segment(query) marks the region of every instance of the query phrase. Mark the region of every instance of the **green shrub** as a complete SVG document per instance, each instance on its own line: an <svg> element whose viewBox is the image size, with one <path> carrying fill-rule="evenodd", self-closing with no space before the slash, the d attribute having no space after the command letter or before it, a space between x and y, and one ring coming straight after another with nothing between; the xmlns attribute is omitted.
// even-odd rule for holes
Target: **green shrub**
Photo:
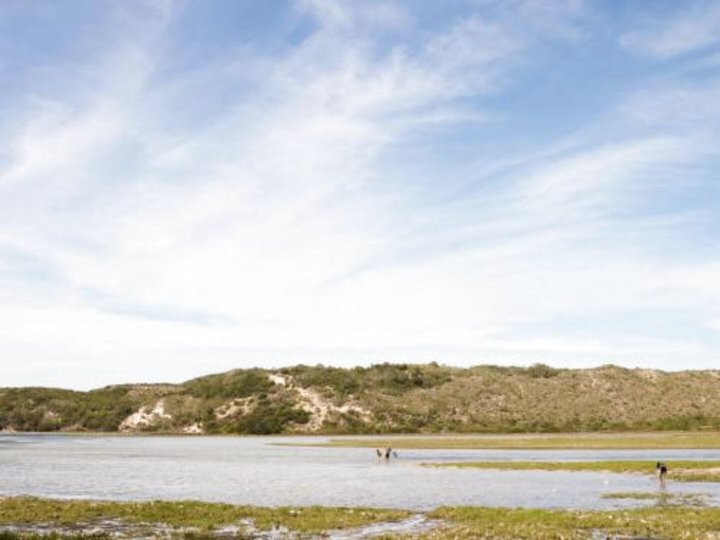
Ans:
<svg viewBox="0 0 720 540"><path fill-rule="evenodd" d="M562 370L554 368L542 363L535 363L526 369L526 374L533 378L549 378L557 376Z"/></svg>
<svg viewBox="0 0 720 540"><path fill-rule="evenodd" d="M183 385L192 396L203 398L242 398L261 393L270 391L274 385L265 371L258 369L239 370L219 375L213 375L200 378L189 381Z"/></svg>
<svg viewBox="0 0 720 540"><path fill-rule="evenodd" d="M255 408L250 412L234 420L230 427L231 432L241 434L266 435L283 433L290 424L306 424L312 416L306 410L296 407L291 403L282 400L274 401L267 400L259 400Z"/></svg>

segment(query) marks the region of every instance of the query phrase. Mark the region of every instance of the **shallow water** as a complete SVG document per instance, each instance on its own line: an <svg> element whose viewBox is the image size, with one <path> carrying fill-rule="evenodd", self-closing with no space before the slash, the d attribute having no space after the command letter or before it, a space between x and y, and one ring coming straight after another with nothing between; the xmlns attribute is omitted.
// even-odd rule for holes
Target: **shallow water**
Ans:
<svg viewBox="0 0 720 540"><path fill-rule="evenodd" d="M366 506L426 510L445 505L466 505L590 509L648 504L641 501L602 499L602 493L658 490L652 476L606 473L438 469L419 467L422 462L492 460L648 460L650 472L655 461L720 459L720 451L712 450L547 450L403 450L397 460L377 461L373 449L281 446L273 443L321 442L319 438L283 437L117 437L25 434L21 435L0 435L0 495L6 495L129 500L166 499L189 499L269 506L289 505ZM709 494L711 504L720 506L720 483L669 483L668 492Z"/></svg>

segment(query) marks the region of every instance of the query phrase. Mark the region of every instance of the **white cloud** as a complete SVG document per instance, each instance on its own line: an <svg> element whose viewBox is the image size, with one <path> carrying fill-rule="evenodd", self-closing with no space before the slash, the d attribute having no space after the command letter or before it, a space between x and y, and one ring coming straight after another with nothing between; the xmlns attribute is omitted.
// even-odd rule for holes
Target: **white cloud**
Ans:
<svg viewBox="0 0 720 540"><path fill-rule="evenodd" d="M99 83L80 106L62 96L45 97L30 112L25 126L10 138L13 161L0 177L0 244L26 257L25 265L47 269L45 287L33 278L0 267L0 355L37 361L44 380L85 386L127 380L178 379L247 362L281 364L292 361L348 363L390 360L435 359L451 362L556 359L570 363L572 354L603 362L608 355L626 361L671 353L705 362L710 354L705 347L667 339L553 332L542 338L522 332L564 317L613 317L634 309L659 310L678 305L711 311L714 305L678 292L679 284L696 279L699 266L675 264L661 252L638 253L638 243L661 240L671 214L658 226L650 217L624 215L640 194L652 197L665 168L689 164L710 154L715 138L704 133L671 132L649 136L635 125L617 139L591 135L501 163L486 163L479 175L491 185L459 199L447 197L438 179L421 171L414 178L393 165L393 152L419 132L485 117L483 111L463 101L504 87L519 55L531 50L538 36L524 34L504 9L501 17L477 16L445 25L416 47L390 46L382 52L367 46L377 28L399 28L413 21L398 8L379 5L361 16L354 2L300 2L299 11L313 13L320 25L298 45L274 58L251 49L167 82L156 77L163 57L156 51L173 13L157 14L150 38L133 47L122 45L90 70ZM165 116L204 97L203 86L242 82L242 92L227 89L222 114L175 130ZM521 16L536 19L536 34L552 10L545 3L522 3ZM441 178L450 185L472 186L465 178ZM660 122L650 113L639 111L646 125ZM91 367L95 359L108 366L104 373ZM71 374L93 373L77 384ZM578 35L551 29L550 35Z"/></svg>
<svg viewBox="0 0 720 540"><path fill-rule="evenodd" d="M705 304L712 307L720 307L720 259L706 262L689 265L678 264L662 272L646 283L646 287L653 289L659 292L664 291L677 295L676 302L689 301L695 303Z"/></svg>
<svg viewBox="0 0 720 540"><path fill-rule="evenodd" d="M456 66L460 68L466 68L470 66L487 64L506 57L520 48L523 44L518 38L510 33L508 28L500 23L489 21L480 15L458 22L445 34L430 41L427 46L428 53L432 62L438 62L444 66Z"/></svg>
<svg viewBox="0 0 720 540"><path fill-rule="evenodd" d="M386 1L369 0L360 4L347 0L297 0L296 9L303 13L312 13L318 20L325 30L350 30L357 27L390 28L396 29L406 27L412 23L412 18L408 12L395 3Z"/></svg>
<svg viewBox="0 0 720 540"><path fill-rule="evenodd" d="M641 126L649 126L657 131L670 128L699 131L698 128L717 133L717 121L720 116L720 81L716 78L709 78L701 81L686 82L664 81L649 88L644 88L630 96L623 105L621 113Z"/></svg>
<svg viewBox="0 0 720 540"><path fill-rule="evenodd" d="M700 148L692 142L668 137L656 137L648 139L630 140L597 148L576 151L568 157L560 157L552 160L551 164L528 176L520 187L520 196L527 210L531 211L535 207L540 212L550 212L564 220L574 214L581 214L585 220L589 217L588 213L599 210L609 211L616 210L618 202L626 199L626 193L635 191L646 182L648 171L661 168L664 164L691 161Z"/></svg>
<svg viewBox="0 0 720 540"><path fill-rule="evenodd" d="M667 17L648 24L637 30L629 32L622 36L620 42L623 47L639 53L663 59L669 59L713 46L720 42L720 34L717 29L720 25L720 4L715 0L705 0L700 2L678 4L680 8L674 17Z"/></svg>

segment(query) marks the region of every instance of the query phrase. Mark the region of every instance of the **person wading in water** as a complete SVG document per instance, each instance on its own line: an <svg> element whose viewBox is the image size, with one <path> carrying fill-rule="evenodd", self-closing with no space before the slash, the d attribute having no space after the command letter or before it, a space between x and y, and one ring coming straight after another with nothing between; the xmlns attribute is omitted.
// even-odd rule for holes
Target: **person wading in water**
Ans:
<svg viewBox="0 0 720 540"><path fill-rule="evenodd" d="M666 478L668 471L667 465L661 462L656 462L656 469L661 489L666 487Z"/></svg>

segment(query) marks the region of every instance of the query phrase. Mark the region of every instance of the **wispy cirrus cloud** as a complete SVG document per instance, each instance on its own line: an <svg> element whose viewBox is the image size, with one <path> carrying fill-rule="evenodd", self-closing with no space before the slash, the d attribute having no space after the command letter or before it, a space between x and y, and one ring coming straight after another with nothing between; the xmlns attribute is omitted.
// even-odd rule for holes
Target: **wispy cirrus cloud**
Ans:
<svg viewBox="0 0 720 540"><path fill-rule="evenodd" d="M718 31L720 24L720 4L714 0L702 0L694 2L680 2L675 7L675 13L669 16L655 17L650 13L648 17L649 21L640 27L621 36L620 44L633 51L662 59L668 59L712 47L720 43L720 37Z"/></svg>
<svg viewBox="0 0 720 540"><path fill-rule="evenodd" d="M574 364L614 361L676 368L673 357L702 366L712 359L712 335L693 343L683 334L660 334L638 320L683 310L698 329L720 313L720 303L676 286L683 279L714 285L712 256L684 245L701 231L715 239L718 225L711 213L712 174L689 174L699 168L712 169L718 135L697 113L698 103L712 103L714 86L684 85L685 105L663 113L672 92L664 82L613 96L597 119L568 121L561 141L546 137L543 107L556 105L554 97L535 92L538 70L551 69L566 48L592 47L597 8L578 2L474 2L452 10L395 3L304 1L284 6L281 16L240 5L227 45L189 54L188 33L222 26L210 8L168 3L112 8L104 37L83 36L97 45L88 57L58 56L44 86L29 83L30 97L5 98L13 120L6 124L0 176L0 354L38 365L35 371L2 374L7 384L62 384L85 387L119 380L177 379L248 363L281 364L296 360L342 364L388 360L442 360L450 363L559 361ZM637 331L630 336L609 321L624 320ZM265 25L272 25L272 40L258 37ZM673 203L688 185L696 195ZM65 63L73 81L56 75ZM581 80L567 80L588 93Z"/></svg>

